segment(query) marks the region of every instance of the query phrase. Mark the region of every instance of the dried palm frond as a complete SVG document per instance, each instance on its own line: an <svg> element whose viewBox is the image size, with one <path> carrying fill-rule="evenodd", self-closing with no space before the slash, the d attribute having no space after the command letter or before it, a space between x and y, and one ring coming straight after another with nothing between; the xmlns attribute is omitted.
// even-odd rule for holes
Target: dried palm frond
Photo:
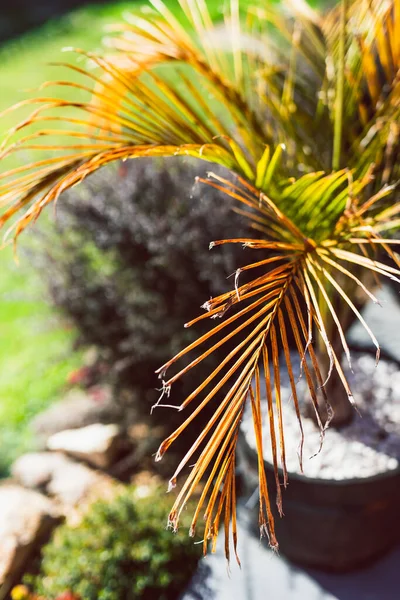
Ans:
<svg viewBox="0 0 400 600"><path fill-rule="evenodd" d="M182 410L201 396L201 401L180 427L162 443L157 456L158 461L189 423L228 385L229 390L218 402L213 418L195 441L179 465L170 482L173 488L179 474L202 445L203 449L177 499L169 519L175 528L183 508L208 468L212 466L202 498L204 503L207 491L215 480L222 489L218 505L216 493L212 494L206 509L205 545L208 538L216 539L222 504L230 512L235 508L231 495L231 472L241 416L246 402L251 402L259 460L260 498L260 530L268 533L271 545L276 545L273 521L262 456L261 407L262 398L266 397L271 418L271 440L276 478L279 482L278 463L283 469L285 486L287 482L285 460L284 425L279 378L281 368L288 369L294 405L299 419L299 430L302 437L300 413L283 314L287 315L303 366L315 412L323 434L330 421L322 423L317 390L331 373L321 373L316 356L313 325L322 337L330 364L330 372L336 369L351 403L353 399L338 357L326 332L318 290L322 293L323 301L335 322L345 355L350 359L346 337L325 288L333 286L364 326L377 348L377 360L379 356L378 342L352 301L335 277L335 273L341 273L354 284L359 285L367 295L376 301L375 297L355 275L345 267L346 263L360 264L392 279L400 274L399 270L362 256L357 251L357 245L387 244L396 243L365 232L358 238L351 238L356 227L349 226L318 242L304 235L276 206L270 199L241 179L237 186L212 174L209 184L222 189L254 210L264 221L269 230L264 239L217 240L213 246L225 243L240 243L250 249L266 249L273 255L248 265L240 270L257 269L265 272L249 283L238 285L232 291L210 301L205 306L208 312L199 318L224 316L224 320L160 368L163 379L163 394L169 396L172 384L233 336L237 343L224 362L176 409ZM319 178L309 215L323 217L324 209L320 210L319 193L331 183L331 196L325 210L329 210L333 201L349 192L348 185L343 189L340 173ZM304 185L306 176L286 188L282 193L286 201L290 200L294 212L300 212L311 200ZM207 349L166 381L165 372L188 353L208 343ZM277 445L272 416L277 411L279 428ZM201 502L191 525L194 530L201 507ZM260 371L266 386L261 392ZM327 397L327 415L332 414ZM368 181L360 181L359 188L365 187ZM308 324L304 318L304 307L308 315ZM234 313L229 318L225 317L228 310ZM277 505L282 510L280 494ZM243 307L235 312L235 305ZM186 326L197 323L197 318Z"/></svg>
<svg viewBox="0 0 400 600"><path fill-rule="evenodd" d="M280 384L280 368L288 370L302 448L303 431L288 338L293 336L322 438L333 415L325 389L327 381L336 375L350 403L354 400L340 362L342 353L350 361L345 325L337 304L359 318L379 352L378 342L362 316L353 298L355 288L376 301L363 276L368 272L400 281L399 259L393 248L398 242L389 236L400 226L400 205L396 196L399 106L397 33L400 28L398 2L381 3L358 0L322 16L292 0L289 17L275 8L251 7L243 15L237 0L232 0L224 25L213 23L203 0L179 0L182 11L178 19L160 0L152 0L154 10L145 16L132 15L125 24L114 29L115 37L108 41L112 51L107 57L76 50L90 62L88 68L68 65L81 76L81 83L59 81L52 84L91 96L88 100L73 101L44 96L18 104L32 106L32 113L11 131L1 147L1 159L23 150L51 153L3 173L0 184L1 226L10 221L15 238L66 190L111 161L154 156L188 155L222 165L237 175L234 181L212 173L202 183L216 187L238 202L237 212L252 221L256 237L213 241L211 247L227 243L240 243L255 256L236 273L233 291L205 302L206 312L186 325L191 327L204 318L218 319L217 324L160 368L164 391L157 405L164 405L174 383L226 342L235 342L220 365L175 409L193 408L180 427L163 442L157 455L158 460L207 404L215 407L214 415L192 444L171 478L171 488L191 459L195 462L170 514L170 524L176 529L182 510L202 479L206 480L190 530L193 535L201 510L205 509L204 551L211 538L213 550L223 517L228 558L230 526L236 554L236 511L235 458L240 424L246 402L251 405L258 455L260 501L259 520L261 534L266 532L273 547L277 545L263 458L262 411L268 412L279 511L282 506L278 467L283 467L283 484L287 484L284 417ZM395 266L377 260L376 248L383 250ZM252 280L239 281L243 271L256 274ZM178 371L166 380L166 371L176 364ZM55 139L62 123L65 142ZM15 223L11 218L22 212Z"/></svg>

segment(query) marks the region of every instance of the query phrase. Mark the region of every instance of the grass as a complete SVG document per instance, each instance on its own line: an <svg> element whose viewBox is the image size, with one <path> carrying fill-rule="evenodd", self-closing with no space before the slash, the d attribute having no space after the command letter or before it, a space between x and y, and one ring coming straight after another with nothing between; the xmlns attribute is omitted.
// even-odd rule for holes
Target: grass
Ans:
<svg viewBox="0 0 400 600"><path fill-rule="evenodd" d="M10 463L20 454L33 446L33 440L28 425L31 418L60 395L65 384L67 374L80 363L80 354L71 352L71 345L73 334L44 300L40 278L37 273L30 270L27 259L21 257L21 267L17 266L13 260L11 249L7 248L1 256L0 303L0 326L1 330L0 345L0 443L1 447L0 462L0 475L5 474Z"/></svg>
<svg viewBox="0 0 400 600"><path fill-rule="evenodd" d="M9 42L0 49L0 80L1 84L0 105L0 112L18 101L37 94L33 88L37 88L45 81L51 79L57 79L67 74L69 79L73 81L77 75L71 71L52 66L48 62L70 61L72 55L65 54L62 49L68 47L75 47L87 50L93 50L100 49L102 39L106 35L105 26L111 23L120 22L124 12L132 12L139 11L147 3L134 1L112 2L108 5L90 6L72 13L56 21L51 22L30 34L25 35L14 42ZM0 132L6 132L16 121L14 113L10 113L0 120ZM223 0L216 0L209 2L214 16L221 13L219 6L223 4ZM171 9L178 4L176 0L170 0L166 2Z"/></svg>
<svg viewBox="0 0 400 600"><path fill-rule="evenodd" d="M38 29L4 45L0 50L0 78L1 84L0 111L27 96L23 91L32 88L37 87L47 79L58 76L58 68L50 66L49 61L66 61L66 55L61 51L65 47L74 46L89 50L94 50L99 48L106 24L120 19L122 13L136 3L126 2L113 2L108 5L92 6L76 11L57 20L50 22ZM2 121L1 126L3 132L15 122L15 117L11 115Z"/></svg>

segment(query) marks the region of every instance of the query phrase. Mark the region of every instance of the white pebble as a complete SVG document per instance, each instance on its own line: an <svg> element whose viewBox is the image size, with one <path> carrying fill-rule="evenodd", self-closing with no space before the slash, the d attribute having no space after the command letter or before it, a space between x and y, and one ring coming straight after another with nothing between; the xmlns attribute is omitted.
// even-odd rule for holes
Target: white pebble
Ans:
<svg viewBox="0 0 400 600"><path fill-rule="evenodd" d="M358 408L364 418L357 415L349 425L338 430L330 429L326 432L322 450L315 457L320 445L320 432L313 420L303 417L303 427L305 438L303 453L304 475L311 477L340 480L369 477L390 470L394 470L400 467L400 373L396 364L381 360L376 370L374 357L366 354L354 354L353 365L354 374L350 372L346 373L355 396ZM281 375L281 385L287 466L289 472L300 473L298 450L300 439L298 420L291 399L290 381L284 371ZM242 424L242 430L247 442L252 448L256 448L251 410L247 405ZM272 462L268 419L264 402L263 425L264 437L263 441L266 460ZM297 385L299 398L307 397L306 383L303 377ZM298 361L294 353L292 359L294 368ZM276 418L276 430L279 425Z"/></svg>

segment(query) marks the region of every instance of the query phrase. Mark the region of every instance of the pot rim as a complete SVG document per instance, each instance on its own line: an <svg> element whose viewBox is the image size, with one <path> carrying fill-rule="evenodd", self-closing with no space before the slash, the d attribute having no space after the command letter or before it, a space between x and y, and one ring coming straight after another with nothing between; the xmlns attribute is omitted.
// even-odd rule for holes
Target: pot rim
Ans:
<svg viewBox="0 0 400 600"><path fill-rule="evenodd" d="M358 485L362 485L368 483L372 483L375 481L380 481L392 478L400 477L400 464L397 468L389 470L366 477L343 479L340 480L336 479L309 477L303 474L295 472L288 472L288 478L289 484L291 479L321 485L337 486ZM273 464L264 459L264 464L273 470ZM278 467L279 474L283 476L283 471L281 467Z"/></svg>
<svg viewBox="0 0 400 600"><path fill-rule="evenodd" d="M288 480L290 484L290 479L299 481L332 486L359 485L367 483L372 483L375 481L380 481L400 476L400 462L398 467L371 476L347 479L332 479L313 477L309 477L301 473L288 471ZM360 346L354 342L349 345L350 350L360 354L375 355L375 348L367 346L367 347ZM380 358L397 364L400 369L400 360L393 356L391 353L381 349ZM256 450L249 445L245 437L242 432L241 438L246 450L256 455ZM273 470L273 464L264 458L264 464ZM281 467L278 467L278 474L283 477L283 471Z"/></svg>

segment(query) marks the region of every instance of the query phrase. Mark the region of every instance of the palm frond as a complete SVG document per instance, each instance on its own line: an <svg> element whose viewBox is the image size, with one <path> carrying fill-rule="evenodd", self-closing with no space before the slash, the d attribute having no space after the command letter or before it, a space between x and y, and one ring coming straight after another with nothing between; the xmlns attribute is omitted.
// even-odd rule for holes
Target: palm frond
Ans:
<svg viewBox="0 0 400 600"><path fill-rule="evenodd" d="M251 403L259 459L260 531L267 534L273 547L276 543L274 524L270 507L270 493L267 486L264 469L261 424L261 373L265 384L266 409L269 415L272 454L278 493L277 502L280 512L282 507L278 467L282 468L284 486L288 482L285 463L284 418L280 388L280 372L283 367L288 370L292 391L292 398L299 421L300 462L302 458L303 433L295 380L288 346L284 314L287 315L294 336L321 431L321 441L333 412L325 396L327 422L322 422L318 388L323 389L333 370L337 371L350 401L354 402L352 394L326 328L317 293L318 289L335 323L345 353L350 361L350 354L344 332L326 289L332 286L361 322L377 347L377 360L379 356L379 344L352 301L342 287L329 272L327 265L331 264L352 282L356 280L368 296L374 296L342 263L353 260L390 278L400 274L399 270L355 253L353 246L358 247L358 240L353 242L344 237L325 239L319 245L303 235L296 225L285 217L280 224L286 229L284 242L271 241L280 237L277 232L268 240L224 240L216 243L239 242L252 249L264 248L274 253L273 257L247 265L252 269L272 265L264 274L207 303L208 317L223 317L237 305L244 306L230 317L225 319L159 369L163 379L163 394L169 395L173 384L217 348L233 338L236 344L223 361L198 388L194 390L177 409L183 410L197 400L197 406L180 427L163 442L157 455L158 460L205 406L219 398L213 417L190 448L170 480L170 487L175 487L179 475L204 443L204 447L178 497L170 516L172 527L177 528L181 513L202 476L211 468L206 487L208 491L214 483L221 488L220 502L224 502L231 485L229 467L236 444L239 425L246 401ZM216 504L218 495L212 492L206 512L205 540L212 539L214 548L221 506ZM314 326L323 339L326 353L330 360L329 373L321 373L314 347ZM167 370L186 355L208 342L210 347L168 379L164 380ZM275 205L262 194L254 190L253 208L271 218L276 218ZM294 195L292 201L298 209L309 200L306 187L304 195ZM240 200L239 186L226 181L226 192ZM251 186L243 183L243 202L248 205ZM232 325L232 329L216 341L215 337ZM308 326L303 317L305 307L310 319ZM274 431L274 411L277 415L278 432ZM199 507L192 525L193 534L198 519ZM314 209L321 215L317 196ZM326 176L323 183L331 182L331 176ZM287 236L292 238L292 245L286 241ZM221 465L219 471L215 470L216 464ZM279 352L283 349L284 359Z"/></svg>
<svg viewBox="0 0 400 600"><path fill-rule="evenodd" d="M89 66L69 65L81 82L56 81L42 86L68 87L80 100L43 96L22 102L14 108L30 106L32 112L8 134L0 150L1 160L23 152L36 153L37 157L0 175L0 227L9 221L15 238L66 190L109 162L152 156L191 156L225 166L235 177L212 174L198 181L224 192L239 204L235 209L253 225L254 238L213 240L210 248L229 243L241 243L252 256L247 265L236 271L233 290L205 302L206 311L185 325L190 327L207 318L218 320L213 327L159 369L164 389L156 406L174 406L169 399L172 385L221 347L227 348L225 358L176 409L192 411L159 448L157 461L207 405L215 406L213 416L186 452L170 481L173 488L190 460L195 462L177 497L169 518L172 526L178 528L180 514L201 480L206 480L190 529L193 536L202 510L205 518L204 551L210 539L214 548L222 519L226 536L226 553L228 558L230 527L237 558L235 466L239 430L245 404L251 405L258 456L260 501L259 516L260 533L268 535L271 547L277 544L263 457L262 412L267 411L279 510L282 514L282 498L279 471L282 467L284 486L288 478L285 462L285 409L282 400L280 371L288 370L293 403L299 422L299 458L302 465L303 429L288 336L292 334L322 437L333 415L325 387L330 377L337 374L351 403L354 399L340 362L342 350L350 362L351 358L338 304L355 314L379 351L379 345L352 298L355 287L377 302L363 275L368 272L400 282L400 263L391 234L400 226L400 205L396 196L399 107L399 3L357 0L342 8L341 25L337 8L322 17L297 0L290 3L290 17L275 8L252 7L242 16L237 0L232 1L223 26L213 23L204 1L181 0L181 15L178 19L160 0L153 0L154 11L145 16L133 16L124 24L114 28L107 57L76 50ZM340 152L341 169L331 170L334 137ZM386 253L395 266L377 260L377 247ZM241 273L255 273L254 278L241 284ZM166 380L166 371L174 366L177 371Z"/></svg>

